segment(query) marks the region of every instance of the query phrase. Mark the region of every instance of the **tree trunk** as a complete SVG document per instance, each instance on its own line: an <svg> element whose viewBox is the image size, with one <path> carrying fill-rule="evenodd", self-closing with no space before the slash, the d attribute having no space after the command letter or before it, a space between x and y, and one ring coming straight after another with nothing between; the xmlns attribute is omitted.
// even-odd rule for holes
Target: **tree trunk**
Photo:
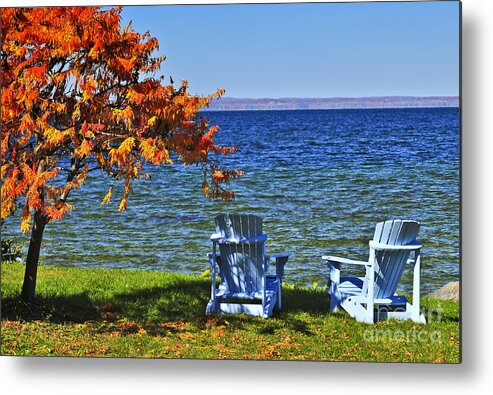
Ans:
<svg viewBox="0 0 493 395"><path fill-rule="evenodd" d="M35 292L37 271L41 247L44 230L49 221L47 217L41 210L37 210L34 215L34 218L29 247L27 256L24 280L21 294L21 298L28 303L34 299ZM66 183L71 182L79 170L80 163L80 159L74 159ZM65 203L69 195L70 189L68 189L61 195L60 202ZM44 172L46 163L45 160L41 160L38 169L38 173ZM41 193L41 199L44 199L44 195Z"/></svg>
<svg viewBox="0 0 493 395"><path fill-rule="evenodd" d="M24 281L21 296L25 302L30 302L34 299L36 282L37 270L40 252L44 229L48 221L45 215L43 215L39 210L35 212L29 247L26 262Z"/></svg>

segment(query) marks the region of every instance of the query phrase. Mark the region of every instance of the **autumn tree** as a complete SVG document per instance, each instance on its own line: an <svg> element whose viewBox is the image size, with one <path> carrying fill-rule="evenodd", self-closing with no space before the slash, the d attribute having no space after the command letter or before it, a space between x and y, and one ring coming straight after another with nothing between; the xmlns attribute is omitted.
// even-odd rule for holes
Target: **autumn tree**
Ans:
<svg viewBox="0 0 493 395"><path fill-rule="evenodd" d="M205 195L211 198L234 198L233 192L224 186L230 179L239 175L241 171L224 169L219 162L219 157L235 151L234 147L222 147L215 144L214 137L218 130L200 115L199 110L223 94L222 90L204 98L188 93L186 80L179 88L162 83L163 77L156 77L164 58L152 55L158 48L158 41L148 33L139 34L129 26L121 27L121 8L103 10L98 7L57 7L53 8L1 8L1 219L13 215L19 205L22 231L31 233L21 298L29 302L34 297L37 269L44 228L49 222L63 217L72 207L68 201L69 194L83 185L89 171L97 170L104 176L120 181L125 189L120 197L119 210L125 210L133 180L142 175L144 162L154 165L171 165L175 156L188 165L193 164L203 169L203 188ZM102 203L110 201L113 190L111 186Z"/></svg>

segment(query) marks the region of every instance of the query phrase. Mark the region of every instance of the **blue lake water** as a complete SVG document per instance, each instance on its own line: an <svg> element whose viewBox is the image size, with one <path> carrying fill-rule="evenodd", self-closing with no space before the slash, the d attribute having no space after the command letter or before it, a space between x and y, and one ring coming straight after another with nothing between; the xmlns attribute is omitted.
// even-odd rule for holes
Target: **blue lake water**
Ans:
<svg viewBox="0 0 493 395"><path fill-rule="evenodd" d="M368 240L372 238L375 223L388 219L413 219L421 222L420 239L423 243L422 291L427 292L459 277L460 184L459 180L460 152L459 108L436 108L432 109L406 109L204 112L211 122L221 127L217 140L222 145L237 145L239 151L225 159L228 167L244 169L245 175L232 183L237 199L229 202L210 201L202 195L200 169L179 165L148 169L152 179L135 181L127 212L117 212L120 190L116 187L111 204L101 207L100 203L111 181L92 172L83 188L70 195L70 201L77 208L61 221L52 223L46 227L41 264L94 267L115 267L170 271L199 274L208 267L206 255L210 248L209 237L213 230L213 217L222 212L241 212L258 214L264 218L264 231L269 234L267 252L291 252L286 268L284 281L301 285L326 283L328 272L320 256L327 254L365 260L368 255ZM27 242L27 237L20 234L18 218L7 220L6 234ZM410 271L404 277L402 289L409 292L412 280Z"/></svg>

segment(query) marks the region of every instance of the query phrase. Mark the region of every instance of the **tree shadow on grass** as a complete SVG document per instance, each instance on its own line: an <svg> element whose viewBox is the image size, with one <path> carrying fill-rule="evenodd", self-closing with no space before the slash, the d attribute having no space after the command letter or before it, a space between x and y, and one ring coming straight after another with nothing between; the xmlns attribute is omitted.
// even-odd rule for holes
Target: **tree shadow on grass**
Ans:
<svg viewBox="0 0 493 395"><path fill-rule="evenodd" d="M89 292L64 296L59 295L51 296L37 295L32 303L27 304L18 296L2 298L2 319L28 321L41 320L56 323L70 322L79 323L95 320L108 318L109 320L124 319L146 322L151 321L187 321L198 319L205 311L205 307L208 301L208 287L197 283L184 281L161 287L152 287L131 290L113 295L105 299L98 299L91 297Z"/></svg>
<svg viewBox="0 0 493 395"><path fill-rule="evenodd" d="M123 320L136 322L150 333L163 333L163 331L177 331L184 330L184 323L200 330L226 324L239 330L255 327L259 333L269 334L280 328L287 328L307 334L311 333L305 320L298 317L298 313L306 313L318 315L328 314L328 297L324 292L301 289L283 289L283 311L275 311L272 318L266 319L239 314L205 316L205 309L210 297L210 284L206 281L195 281L181 280L168 285L135 289L115 294L105 299L96 299L87 292L65 296L48 296L38 295L32 304L25 304L19 296L4 298L2 302L2 319L32 321L38 320L55 323L84 323L91 321L106 323Z"/></svg>
<svg viewBox="0 0 493 395"><path fill-rule="evenodd" d="M20 296L12 297L2 298L1 304L2 310L1 314L3 319L11 320L32 321L40 320L55 323L74 322L79 323L97 319L100 315L97 308L86 293L67 296L49 296L51 297L36 296L33 302L28 304L23 301Z"/></svg>
<svg viewBox="0 0 493 395"><path fill-rule="evenodd" d="M329 297L327 293L319 290L300 288L295 288L293 289L283 289L283 311L290 312L304 312L317 315L322 314L328 314L329 310Z"/></svg>
<svg viewBox="0 0 493 395"><path fill-rule="evenodd" d="M126 293L116 294L111 302L120 308L121 313L125 318L148 324L146 330L151 330L157 324L179 322L186 322L200 330L215 326L226 325L240 330L255 327L262 333L269 334L282 327L309 334L308 324L296 316L300 311L308 314L323 315L328 314L328 296L324 292L306 289L291 289L283 290L283 306L282 311L275 310L272 318L268 319L240 314L216 315L205 316L205 309L210 297L210 282L199 282L181 281L169 286L148 288Z"/></svg>

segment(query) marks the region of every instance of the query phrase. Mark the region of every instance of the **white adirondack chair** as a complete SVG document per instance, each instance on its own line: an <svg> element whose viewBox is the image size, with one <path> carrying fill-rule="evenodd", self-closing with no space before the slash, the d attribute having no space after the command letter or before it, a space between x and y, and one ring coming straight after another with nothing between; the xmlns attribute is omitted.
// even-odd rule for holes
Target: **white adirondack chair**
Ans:
<svg viewBox="0 0 493 395"><path fill-rule="evenodd" d="M243 214L220 214L215 219L216 233L211 235L212 247L212 253L208 254L212 274L211 297L206 309L206 314L219 313L243 313L259 316L266 318L272 315L274 307L282 308L282 279L285 265L289 257L287 253L266 255L266 246L267 234L262 232L262 218L255 215ZM268 275L268 265L271 260L275 260L275 274ZM220 284L216 285L216 275L220 276Z"/></svg>
<svg viewBox="0 0 493 395"><path fill-rule="evenodd" d="M340 306L358 321L369 323L386 318L403 319L411 319L418 323L426 323L425 317L420 311L420 272L421 266L420 255L421 243L416 238L420 226L418 222L403 220L390 220L376 224L374 238L369 243L370 251L368 261L363 262L331 256L323 256L330 270L330 275L328 283L328 291L330 295L330 311L337 311ZM406 264L414 265L413 286L413 304L409 303L406 297L397 295L396 289ZM341 277L341 264L358 265L366 269L365 277ZM411 252L414 252L414 259L409 259ZM377 312L373 310L378 307Z"/></svg>

